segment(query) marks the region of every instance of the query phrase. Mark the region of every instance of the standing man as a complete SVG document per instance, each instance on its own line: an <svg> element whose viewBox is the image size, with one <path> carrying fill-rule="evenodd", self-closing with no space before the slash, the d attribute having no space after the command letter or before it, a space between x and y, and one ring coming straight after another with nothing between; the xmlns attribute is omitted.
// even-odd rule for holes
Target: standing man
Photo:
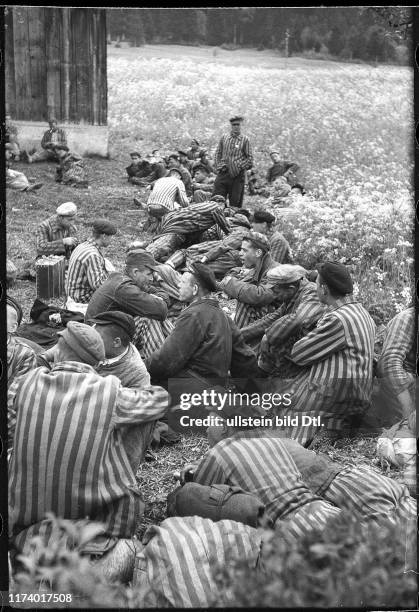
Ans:
<svg viewBox="0 0 419 612"><path fill-rule="evenodd" d="M110 222L105 219L97 219L92 225L93 229L91 238L77 246L70 257L67 279L66 280L66 293L68 297L66 307L70 310L85 314L90 300L96 290L108 277L108 263L100 250L110 245L111 237L117 233L117 228Z"/></svg>
<svg viewBox="0 0 419 612"><path fill-rule="evenodd" d="M57 207L55 216L50 217L44 221L38 226L36 234L36 240L37 256L52 255L64 255L69 258L72 250L78 245L78 241L76 237L76 228L74 223L77 213L77 206L72 202L66 202Z"/></svg>
<svg viewBox="0 0 419 612"><path fill-rule="evenodd" d="M230 134L226 134L221 138L215 153L215 166L217 173L214 185L213 195L229 196L229 206L242 207L245 182L245 172L253 167L253 154L249 139L245 136L241 134L241 125L243 121L243 117L235 116L230 119L231 129Z"/></svg>

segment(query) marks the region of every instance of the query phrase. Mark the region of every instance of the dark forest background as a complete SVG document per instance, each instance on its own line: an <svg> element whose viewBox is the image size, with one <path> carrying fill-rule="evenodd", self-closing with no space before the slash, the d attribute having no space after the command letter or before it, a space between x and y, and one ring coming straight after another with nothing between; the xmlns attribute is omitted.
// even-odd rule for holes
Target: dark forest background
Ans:
<svg viewBox="0 0 419 612"><path fill-rule="evenodd" d="M253 8L149 9L107 9L108 31L108 41L127 41L134 46L149 44L174 44L219 46L226 49L245 47L264 49L274 49L287 56L306 54L328 55L345 60L402 63L408 63L412 24L412 9L408 7L360 7L318 8Z"/></svg>

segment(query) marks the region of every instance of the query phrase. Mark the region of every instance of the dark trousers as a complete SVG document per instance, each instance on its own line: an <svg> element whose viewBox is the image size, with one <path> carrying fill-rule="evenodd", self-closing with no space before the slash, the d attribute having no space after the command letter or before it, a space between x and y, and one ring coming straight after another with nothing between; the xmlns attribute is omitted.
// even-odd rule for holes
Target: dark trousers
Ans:
<svg viewBox="0 0 419 612"><path fill-rule="evenodd" d="M229 205L240 208L242 207L245 183L245 173L244 171L234 178L227 172L220 172L215 179L212 196L217 195L221 195L229 198Z"/></svg>

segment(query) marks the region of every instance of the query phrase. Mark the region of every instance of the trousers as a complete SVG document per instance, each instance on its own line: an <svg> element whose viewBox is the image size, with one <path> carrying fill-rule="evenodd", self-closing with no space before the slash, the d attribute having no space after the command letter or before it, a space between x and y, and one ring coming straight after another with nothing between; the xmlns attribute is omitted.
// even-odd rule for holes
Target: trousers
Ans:
<svg viewBox="0 0 419 612"><path fill-rule="evenodd" d="M212 191L212 196L221 195L229 198L229 205L234 207L241 208L243 203L244 190L245 184L245 173L244 171L234 178L227 172L220 172L215 179L213 193Z"/></svg>

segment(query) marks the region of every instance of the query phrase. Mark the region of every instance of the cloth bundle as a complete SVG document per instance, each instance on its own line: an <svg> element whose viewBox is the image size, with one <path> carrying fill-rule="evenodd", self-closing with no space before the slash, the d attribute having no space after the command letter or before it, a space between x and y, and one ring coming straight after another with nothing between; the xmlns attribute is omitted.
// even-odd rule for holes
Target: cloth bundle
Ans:
<svg viewBox="0 0 419 612"><path fill-rule="evenodd" d="M257 528L260 518L264 515L265 506L256 496L237 487L221 484L206 486L190 482L172 492L168 496L168 516L189 516L196 515L216 521L227 519L236 521Z"/></svg>

